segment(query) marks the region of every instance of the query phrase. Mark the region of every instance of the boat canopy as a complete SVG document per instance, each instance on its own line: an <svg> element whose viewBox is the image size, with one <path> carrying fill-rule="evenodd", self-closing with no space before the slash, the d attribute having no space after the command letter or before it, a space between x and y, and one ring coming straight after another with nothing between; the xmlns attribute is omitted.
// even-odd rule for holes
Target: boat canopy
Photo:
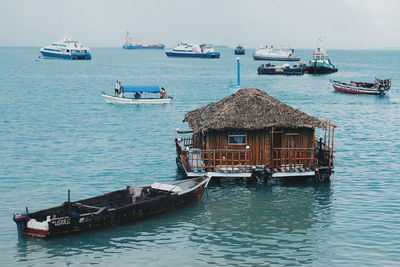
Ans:
<svg viewBox="0 0 400 267"><path fill-rule="evenodd" d="M156 93L160 93L161 89L161 87L159 86L131 86L127 85L129 86L123 86L123 91L126 92L133 92L131 93L139 92Z"/></svg>

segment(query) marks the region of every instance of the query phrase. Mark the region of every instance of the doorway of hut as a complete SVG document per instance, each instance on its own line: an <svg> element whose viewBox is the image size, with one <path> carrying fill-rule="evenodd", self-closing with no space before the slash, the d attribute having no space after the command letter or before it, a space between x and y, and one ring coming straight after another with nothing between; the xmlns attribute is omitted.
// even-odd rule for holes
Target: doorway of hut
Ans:
<svg viewBox="0 0 400 267"><path fill-rule="evenodd" d="M282 155L281 154L282 143L283 131L282 129L276 129L272 128L271 133L272 145L271 146L271 154L272 156L271 161L272 161L270 166L273 168L280 168L282 163L281 158Z"/></svg>

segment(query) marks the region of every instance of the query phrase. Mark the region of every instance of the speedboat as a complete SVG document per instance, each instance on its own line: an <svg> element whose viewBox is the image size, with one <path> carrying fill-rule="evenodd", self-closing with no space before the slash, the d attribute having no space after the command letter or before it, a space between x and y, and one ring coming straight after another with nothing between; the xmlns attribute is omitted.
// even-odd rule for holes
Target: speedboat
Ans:
<svg viewBox="0 0 400 267"><path fill-rule="evenodd" d="M64 37L56 42L51 43L51 44L41 48L40 52L44 58L56 58L76 60L89 60L92 58L90 52L90 48L84 47L82 45L79 41L74 41L68 38Z"/></svg>
<svg viewBox="0 0 400 267"><path fill-rule="evenodd" d="M236 47L234 51L234 54L237 55L245 55L245 50L243 46L240 45Z"/></svg>
<svg viewBox="0 0 400 267"><path fill-rule="evenodd" d="M12 218L16 223L19 236L22 237L27 236L39 238L45 238L59 236L101 228L139 220L153 215L172 210L189 203L201 200L204 193L211 178L209 175L170 183L154 183L148 186L141 187L137 186L128 186L124 189L89 198L76 201L70 201L70 192L68 189L68 199L62 205L30 213L26 207L26 212L22 213L15 213Z"/></svg>
<svg viewBox="0 0 400 267"><path fill-rule="evenodd" d="M284 64L281 66L276 66L269 63L260 65L257 70L258 74L277 75L303 75L305 72L305 64L299 62L299 63L292 66L288 64Z"/></svg>
<svg viewBox="0 0 400 267"><path fill-rule="evenodd" d="M310 74L327 74L337 72L338 70L331 62L329 58L328 54L325 50L320 47L317 47L315 51L313 53L313 58L309 62L307 65L306 72Z"/></svg>
<svg viewBox="0 0 400 267"><path fill-rule="evenodd" d="M114 95L109 95L104 92L101 95L104 99L106 103L125 104L158 104L171 103L173 97L167 95L164 88L159 86L123 86L119 93Z"/></svg>
<svg viewBox="0 0 400 267"><path fill-rule="evenodd" d="M166 55L169 57L186 57L207 58L220 58L220 53L215 51L211 44L202 44L200 45L192 44L188 42L182 42L172 50L166 51Z"/></svg>
<svg viewBox="0 0 400 267"><path fill-rule="evenodd" d="M344 93L353 94L364 94L383 95L387 94L391 87L391 79L378 79L376 77L373 83L351 81L350 83L346 83L338 81L330 80L335 91Z"/></svg>
<svg viewBox="0 0 400 267"><path fill-rule="evenodd" d="M274 49L273 46L267 47L269 46L265 46L256 50L253 55L254 60L259 60L280 61L300 61L300 57L294 55L294 49L288 48Z"/></svg>

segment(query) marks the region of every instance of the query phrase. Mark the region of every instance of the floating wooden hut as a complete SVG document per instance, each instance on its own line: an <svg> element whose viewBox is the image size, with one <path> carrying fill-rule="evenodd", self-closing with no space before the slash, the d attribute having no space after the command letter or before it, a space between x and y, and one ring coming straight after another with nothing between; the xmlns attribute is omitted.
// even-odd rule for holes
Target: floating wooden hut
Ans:
<svg viewBox="0 0 400 267"><path fill-rule="evenodd" d="M178 131L175 139L177 154L177 164L189 178L207 173L214 177L249 177L253 176L282 178L295 177L313 177L320 181L329 179L334 167L333 161L334 157L334 130L336 126L328 121L319 119L304 113L285 104L270 96L266 92L253 88L239 90L234 94L216 102L189 112L185 116L184 121L190 125L191 131Z"/></svg>

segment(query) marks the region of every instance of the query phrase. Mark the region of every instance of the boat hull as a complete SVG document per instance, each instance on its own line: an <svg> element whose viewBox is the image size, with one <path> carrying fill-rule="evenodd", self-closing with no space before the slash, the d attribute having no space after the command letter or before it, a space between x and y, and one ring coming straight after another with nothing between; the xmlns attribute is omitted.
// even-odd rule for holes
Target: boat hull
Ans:
<svg viewBox="0 0 400 267"><path fill-rule="evenodd" d="M121 48L131 50L131 49L140 50L161 50L165 48L165 46L164 45L156 46L135 46L125 45Z"/></svg>
<svg viewBox="0 0 400 267"><path fill-rule="evenodd" d="M123 104L166 104L171 103L172 99L173 98L142 98L138 99L130 98L125 98L113 96L105 94L100 95L103 97L106 103Z"/></svg>
<svg viewBox="0 0 400 267"><path fill-rule="evenodd" d="M173 183L171 186L175 185L180 186L181 184L188 183L192 185L188 190L178 193L174 192L173 188L169 191L163 191L163 193L154 197L135 203L136 199L132 186L122 190L116 191L100 196L89 199L72 202L66 202L61 206L56 207L34 213L28 215L25 222L20 221L18 222L14 219L17 223L25 224L25 228L23 228L22 236L27 236L39 238L44 238L55 237L80 232L137 221L157 214L173 210L189 203L201 200L202 197L211 178L204 176ZM44 229L35 229L30 227L30 216L34 217L37 216L41 217L45 216L52 217L63 210L69 210L64 217L60 217L50 218L45 222L49 225ZM79 207L94 207L81 204L96 199L104 205L109 205L97 212L87 213L83 213L79 212ZM107 199L114 203L120 200L124 203L118 207L114 207L113 204L108 204ZM145 187L143 193L151 195L152 191L146 191L149 187ZM126 204L127 201L131 202Z"/></svg>
<svg viewBox="0 0 400 267"><path fill-rule="evenodd" d="M337 68L319 67L307 67L306 70L307 73L310 74L328 74L337 72L338 70Z"/></svg>
<svg viewBox="0 0 400 267"><path fill-rule="evenodd" d="M220 53L218 52L199 53L184 53L169 51L167 51L166 54L169 57L181 57L200 58L212 58L210 59L216 58L220 58Z"/></svg>
<svg viewBox="0 0 400 267"><path fill-rule="evenodd" d="M245 55L245 50L235 50L234 53L236 55Z"/></svg>
<svg viewBox="0 0 400 267"><path fill-rule="evenodd" d="M46 58L66 59L69 60L91 60L92 58L90 53L76 53L70 54L54 53L42 51L40 51L41 55Z"/></svg>
<svg viewBox="0 0 400 267"><path fill-rule="evenodd" d="M259 66L258 70L258 74L261 75L304 75L305 71L304 69L280 69L264 68L260 68Z"/></svg>
<svg viewBox="0 0 400 267"><path fill-rule="evenodd" d="M300 61L300 57L273 57L267 56L253 55L254 60L258 60L275 61Z"/></svg>

